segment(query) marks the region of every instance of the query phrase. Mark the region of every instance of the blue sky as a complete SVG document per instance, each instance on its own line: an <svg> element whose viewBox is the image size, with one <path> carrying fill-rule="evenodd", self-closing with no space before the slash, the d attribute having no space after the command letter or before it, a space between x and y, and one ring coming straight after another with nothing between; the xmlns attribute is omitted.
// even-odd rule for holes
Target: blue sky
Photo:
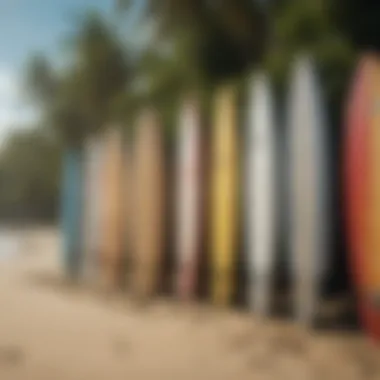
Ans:
<svg viewBox="0 0 380 380"><path fill-rule="evenodd" d="M89 9L97 9L112 16L114 0L0 0L0 139L14 125L21 124L29 121L35 117L35 112L30 105L26 103L22 85L22 72L27 58L36 51L44 52L57 63L63 60L64 56L62 52L62 39L74 29L77 16Z"/></svg>
<svg viewBox="0 0 380 380"><path fill-rule="evenodd" d="M72 28L75 15L90 7L99 9L103 11L110 11L112 4L112 0L1 0L0 5L0 62L4 65L20 67L20 66L28 55L35 50L42 50L52 53L58 52L59 48L57 44L64 34Z"/></svg>

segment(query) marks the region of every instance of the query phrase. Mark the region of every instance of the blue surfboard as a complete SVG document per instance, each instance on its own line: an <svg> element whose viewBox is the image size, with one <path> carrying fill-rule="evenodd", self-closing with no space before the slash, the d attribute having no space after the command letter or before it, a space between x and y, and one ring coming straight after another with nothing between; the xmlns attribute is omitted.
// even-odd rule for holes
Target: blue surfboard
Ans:
<svg viewBox="0 0 380 380"><path fill-rule="evenodd" d="M76 278L80 275L81 269L81 242L82 208L82 155L80 149L76 148L68 148L64 154L63 161L62 193L61 214L61 219L63 251L63 266L66 275L71 278Z"/></svg>

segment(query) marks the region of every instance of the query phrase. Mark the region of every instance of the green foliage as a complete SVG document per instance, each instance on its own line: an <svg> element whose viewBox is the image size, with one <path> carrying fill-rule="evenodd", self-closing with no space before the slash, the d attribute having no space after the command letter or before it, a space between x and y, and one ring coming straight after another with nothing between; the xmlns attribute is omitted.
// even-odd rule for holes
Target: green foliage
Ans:
<svg viewBox="0 0 380 380"><path fill-rule="evenodd" d="M295 56L300 53L307 52L315 58L321 73L328 104L335 123L339 121L340 109L350 74L357 55L347 35L342 33L334 12L334 7L340 0L300 0L263 2L248 0L226 0L221 2L201 0L146 0L140 24L154 20L158 23L158 32L152 39L151 43L139 58L135 74L143 90L134 99L141 103L153 103L160 111L166 124L170 124L169 129L173 128L180 99L188 92L197 91L207 95L205 103L209 108L212 91L223 82L231 79L239 84L239 93L244 93L248 75L257 68L268 70L278 91L283 99L288 83L289 71ZM126 11L136 5L136 0L117 3L125 6Z"/></svg>
<svg viewBox="0 0 380 380"><path fill-rule="evenodd" d="M64 69L56 70L47 58L40 54L36 54L27 62L25 78L26 88L35 105L42 111L41 123L50 127L33 129L16 133L11 137L1 152L0 163L0 211L5 215L13 216L50 217L56 214L56 208L59 203L58 199L60 174L60 162L62 150L67 145L81 145L86 136L106 126L106 124L125 115L125 110L121 107L132 103L130 97L126 98L130 69L123 46L116 36L113 25L98 14L90 13L83 18L70 39L70 46L72 59ZM132 109L126 106L127 111Z"/></svg>
<svg viewBox="0 0 380 380"><path fill-rule="evenodd" d="M121 8L141 18L132 23L137 30L128 29L128 41L151 27L155 32L147 33L144 44L137 50L118 38L123 29L96 13L86 14L70 37L71 62L62 70L58 70L43 56L37 55L29 61L26 72L26 82L30 95L42 112L42 122L50 127L35 133L17 134L9 143L0 159L0 180L8 185L0 189L0 207L22 200L21 204L42 204L44 199L56 199L57 171L61 144L80 144L85 137L114 121L123 122L127 128L133 127L135 117L143 106L154 105L159 112L169 138L177 125L178 109L184 96L196 92L200 97L209 117L212 106L212 95L216 87L225 82L235 83L240 95L245 93L249 74L260 67L269 71L276 87L282 96L287 87L290 67L295 54L306 51L315 58L319 66L326 96L335 124L339 123L343 98L359 48L378 48L380 5L369 5L353 0L279 0L275 1L233 0L216 1L204 0L115 0L115 12L119 17ZM53 132L54 143L43 136L48 130ZM244 107L244 99L238 103Z"/></svg>
<svg viewBox="0 0 380 380"><path fill-rule="evenodd" d="M20 217L26 218L50 219L56 216L58 203L61 159L62 146L56 139L43 128L17 131L11 136L3 147L0 156L0 213L3 218L9 217L16 219Z"/></svg>
<svg viewBox="0 0 380 380"><path fill-rule="evenodd" d="M146 2L141 22L154 19L158 25L158 31L155 42L160 41L169 41L182 58L182 62L186 63L188 72L196 68L203 74L203 78L217 81L227 76L239 74L251 62L261 57L266 40L265 19L263 10L250 0L227 0L220 2L201 0L151 0ZM125 8L130 9L138 0L129 0Z"/></svg>
<svg viewBox="0 0 380 380"><path fill-rule="evenodd" d="M352 41L357 49L366 50L380 50L380 40L378 36L380 35L380 25L379 21L380 17L380 3L377 1L340 0L339 0L330 0L331 12L335 21L344 34Z"/></svg>
<svg viewBox="0 0 380 380"><path fill-rule="evenodd" d="M26 67L26 88L33 101L42 106L46 103L49 102L52 97L56 96L58 83L57 82L56 74L51 64L44 55L38 53L29 60Z"/></svg>
<svg viewBox="0 0 380 380"><path fill-rule="evenodd" d="M114 103L127 88L129 75L129 68L124 49L113 30L112 25L96 13L90 13L84 17L71 39L71 47L73 60L62 72L55 72L51 69L51 65L45 57L38 55L30 60L27 69L27 87L42 110L44 121L55 129L58 136L69 144L81 144L85 136L104 127L106 123L114 118Z"/></svg>
<svg viewBox="0 0 380 380"><path fill-rule="evenodd" d="M277 88L282 95L288 84L289 73L294 57L298 54L306 52L316 59L322 79L323 89L334 124L340 122L341 107L355 60L358 53L353 47L349 38L339 29L332 12L332 0L294 0L288 2L284 2L275 7L271 17L272 33L270 47L263 64L265 68L269 70Z"/></svg>
<svg viewBox="0 0 380 380"><path fill-rule="evenodd" d="M128 66L124 51L120 41L117 38L110 25L97 14L90 14L84 20L76 35L74 46L76 57L75 67L77 80L75 84L78 100L85 115L90 124L92 129L96 130L102 127L108 120L112 118L112 104L117 96L126 89L129 72Z"/></svg>

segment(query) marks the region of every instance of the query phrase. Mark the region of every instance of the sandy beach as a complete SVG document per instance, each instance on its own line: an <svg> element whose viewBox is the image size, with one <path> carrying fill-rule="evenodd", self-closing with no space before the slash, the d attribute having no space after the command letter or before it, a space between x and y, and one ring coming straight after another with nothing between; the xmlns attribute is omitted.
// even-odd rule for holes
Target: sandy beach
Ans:
<svg viewBox="0 0 380 380"><path fill-rule="evenodd" d="M380 351L358 331L349 332L333 331L305 331L289 321L260 322L246 313L230 310L218 311L210 306L182 306L173 301L159 300L146 307L140 308L134 305L123 295L104 296L91 290L67 285L63 282L58 263L59 235L54 228L35 228L7 232L18 244L0 245L0 251L12 250L11 254L0 253L0 380L78 380L129 379L133 380L166 379L172 380L275 379L380 379Z"/></svg>

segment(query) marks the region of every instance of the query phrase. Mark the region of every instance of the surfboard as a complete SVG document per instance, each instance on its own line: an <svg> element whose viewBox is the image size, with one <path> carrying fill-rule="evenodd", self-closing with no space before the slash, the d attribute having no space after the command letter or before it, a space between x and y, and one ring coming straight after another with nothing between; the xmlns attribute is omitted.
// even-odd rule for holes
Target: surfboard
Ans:
<svg viewBox="0 0 380 380"><path fill-rule="evenodd" d="M317 313L321 282L326 274L329 254L328 245L329 219L328 196L329 189L328 178L328 167L326 129L326 123L317 74L311 58L304 56L296 59L293 71L293 76L290 88L289 106L288 135L290 216L290 249L291 269L294 286L294 304L297 317L301 323L309 325L314 321Z"/></svg>
<svg viewBox="0 0 380 380"><path fill-rule="evenodd" d="M146 109L141 114L137 122L133 158L133 230L134 250L133 289L136 296L144 300L154 295L158 285L161 261L163 253L164 231L164 157L160 126L157 114L153 109Z"/></svg>
<svg viewBox="0 0 380 380"><path fill-rule="evenodd" d="M124 156L123 160L124 164L123 169L123 208L122 206L123 214L123 241L125 258L123 266L124 283L127 288L130 286L132 269L132 253L133 249L132 242L132 220L133 216L132 193L132 186L133 182L131 142L128 134L125 139L124 148Z"/></svg>
<svg viewBox="0 0 380 380"><path fill-rule="evenodd" d="M276 205L276 153L275 129L274 116L274 106L268 76L263 73L258 73L253 77L250 86L246 147L246 211L247 261L249 265L249 274L248 296L250 308L262 315L268 314L270 303L270 294L275 256L276 238L276 217L275 213Z"/></svg>
<svg viewBox="0 0 380 380"><path fill-rule="evenodd" d="M377 161L379 138L376 130L379 122L377 111L377 100L379 92L379 74L380 62L378 57L368 54L361 59L354 75L346 110L346 130L344 166L345 184L344 193L346 201L346 208L348 239L351 261L351 267L357 292L359 312L364 328L373 339L380 340L380 311L376 302L376 295L379 288L378 259L374 257L378 244L376 235L378 226L376 218L379 211Z"/></svg>
<svg viewBox="0 0 380 380"><path fill-rule="evenodd" d="M109 128L105 133L104 174L103 181L104 179L104 211L103 228L104 234L102 254L102 282L106 287L113 288L120 286L122 280L123 268L123 223L124 219L123 200L123 141L121 131L116 128Z"/></svg>
<svg viewBox="0 0 380 380"><path fill-rule="evenodd" d="M200 253L201 203L201 129L200 112L199 105L195 98L189 98L184 103L180 115L177 145L177 187L176 224L177 228L176 235L176 251L177 255L176 284L177 293L181 299L187 300L192 298L195 294L197 282L199 257Z"/></svg>
<svg viewBox="0 0 380 380"><path fill-rule="evenodd" d="M237 251L237 193L238 189L237 168L237 126L236 95L233 87L224 87L217 92L215 100L215 111L212 137L211 178L210 220L211 226L210 236L211 242L211 265L212 276L211 280L212 298L216 304L225 305L231 301L234 289L234 276Z"/></svg>
<svg viewBox="0 0 380 380"><path fill-rule="evenodd" d="M104 186L103 179L104 175L103 156L102 157L104 143L102 134L95 136L90 136L85 143L84 156L84 184L83 188L84 192L83 239L84 263L84 274L86 281L93 284L97 282L99 278L99 258L101 247L103 230L101 222L102 220L102 207L104 199L102 195L102 189Z"/></svg>
<svg viewBox="0 0 380 380"><path fill-rule="evenodd" d="M72 279L78 279L81 274L82 258L81 250L82 248L81 240L82 226L82 180L82 153L80 148L68 147L64 153L63 158L63 172L61 194L61 215L63 246L63 263L65 274Z"/></svg>
<svg viewBox="0 0 380 380"><path fill-rule="evenodd" d="M380 155L380 60L379 56L371 74L369 106L369 124L370 128L369 133L369 199L370 203L369 212L369 220L367 244L365 263L364 277L365 297L369 331L373 338L380 340L380 259L379 255L380 249L380 236L379 232L380 222L380 173L379 169Z"/></svg>

